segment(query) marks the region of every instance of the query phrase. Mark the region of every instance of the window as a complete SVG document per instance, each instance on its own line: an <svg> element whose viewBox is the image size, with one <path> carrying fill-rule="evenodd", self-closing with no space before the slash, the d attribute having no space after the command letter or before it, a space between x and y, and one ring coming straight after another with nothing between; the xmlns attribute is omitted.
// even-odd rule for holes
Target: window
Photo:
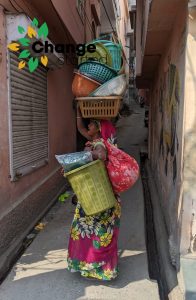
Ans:
<svg viewBox="0 0 196 300"><path fill-rule="evenodd" d="M77 2L77 9L80 16L82 20L82 22L84 22L85 12L85 0L76 0Z"/></svg>
<svg viewBox="0 0 196 300"><path fill-rule="evenodd" d="M48 124L47 101L47 71L45 68L39 67L32 73L30 73L26 66L23 70L18 70L18 61L16 53L9 53L9 132L10 154L10 170L11 180L14 181L40 167L48 163Z"/></svg>

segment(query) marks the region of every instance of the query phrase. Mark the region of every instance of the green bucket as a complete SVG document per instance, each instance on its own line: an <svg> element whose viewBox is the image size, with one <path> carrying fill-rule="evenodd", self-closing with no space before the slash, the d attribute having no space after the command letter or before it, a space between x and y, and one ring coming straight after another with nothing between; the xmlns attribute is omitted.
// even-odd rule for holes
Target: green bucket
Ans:
<svg viewBox="0 0 196 300"><path fill-rule="evenodd" d="M104 163L100 160L96 160L86 165L71 171L65 174L73 189L84 211L87 216L95 215L115 206L116 200L112 188Z"/></svg>

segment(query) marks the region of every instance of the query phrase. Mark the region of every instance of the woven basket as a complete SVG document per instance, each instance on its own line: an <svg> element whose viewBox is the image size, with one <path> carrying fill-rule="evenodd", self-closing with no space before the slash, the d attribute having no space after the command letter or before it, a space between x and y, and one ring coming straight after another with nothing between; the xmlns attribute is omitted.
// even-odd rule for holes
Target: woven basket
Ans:
<svg viewBox="0 0 196 300"><path fill-rule="evenodd" d="M115 205L116 199L113 192L112 187L107 174L104 163L100 160L95 161L67 173L65 175L70 183L86 215L91 216L99 213L111 208Z"/></svg>
<svg viewBox="0 0 196 300"><path fill-rule="evenodd" d="M123 97L117 96L109 96L107 97L82 97L76 98L79 104L83 119L84 118L109 118L116 117L119 111L120 105L122 98Z"/></svg>

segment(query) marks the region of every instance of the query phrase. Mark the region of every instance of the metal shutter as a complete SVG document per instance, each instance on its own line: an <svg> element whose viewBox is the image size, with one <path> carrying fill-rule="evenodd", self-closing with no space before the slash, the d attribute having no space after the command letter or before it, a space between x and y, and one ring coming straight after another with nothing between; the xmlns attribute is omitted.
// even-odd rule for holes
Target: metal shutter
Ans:
<svg viewBox="0 0 196 300"><path fill-rule="evenodd" d="M36 71L30 73L27 67L21 70L18 69L18 59L16 54L9 52L9 89L10 133L10 162L11 180L16 180L22 176L42 166L48 162L48 125L47 102L47 70L39 66Z"/></svg>

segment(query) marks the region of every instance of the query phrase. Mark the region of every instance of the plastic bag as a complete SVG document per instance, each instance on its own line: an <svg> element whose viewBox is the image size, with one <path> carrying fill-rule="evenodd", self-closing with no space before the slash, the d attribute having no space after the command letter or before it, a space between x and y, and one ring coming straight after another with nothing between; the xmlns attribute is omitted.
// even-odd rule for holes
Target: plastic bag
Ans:
<svg viewBox="0 0 196 300"><path fill-rule="evenodd" d="M103 141L106 147L108 156L108 162L107 160L106 166L108 173L114 192L118 193L123 192L127 190L134 185L134 184L137 180L139 176L139 168L138 164L135 159L123 151L111 144L107 141Z"/></svg>
<svg viewBox="0 0 196 300"><path fill-rule="evenodd" d="M79 152L72 153L60 155L55 155L55 156L58 161L62 166L65 172L68 172L75 169L80 167L93 161L92 157L92 153L89 151L83 151Z"/></svg>

